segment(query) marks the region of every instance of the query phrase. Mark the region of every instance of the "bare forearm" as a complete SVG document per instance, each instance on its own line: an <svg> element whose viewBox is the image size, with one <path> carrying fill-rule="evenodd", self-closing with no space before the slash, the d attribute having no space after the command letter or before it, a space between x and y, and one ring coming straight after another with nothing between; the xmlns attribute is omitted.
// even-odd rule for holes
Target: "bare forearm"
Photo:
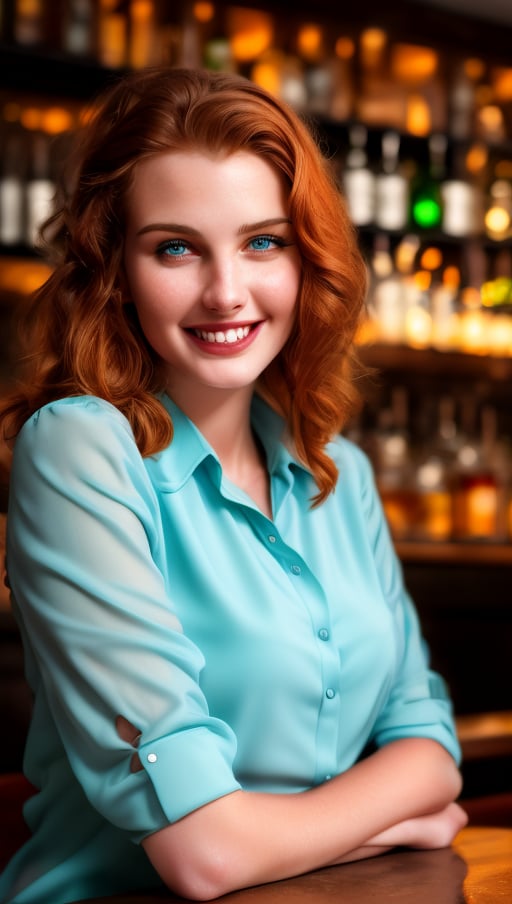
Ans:
<svg viewBox="0 0 512 904"><path fill-rule="evenodd" d="M375 841L379 834L409 819L441 810L459 794L460 786L457 770L450 757L436 742L419 739L405 739L389 745L326 784L301 794L275 795L239 791L213 802L147 839L144 844L147 854L166 883L188 897L204 900L241 887L280 879L332 863L380 852L389 845Z"/></svg>

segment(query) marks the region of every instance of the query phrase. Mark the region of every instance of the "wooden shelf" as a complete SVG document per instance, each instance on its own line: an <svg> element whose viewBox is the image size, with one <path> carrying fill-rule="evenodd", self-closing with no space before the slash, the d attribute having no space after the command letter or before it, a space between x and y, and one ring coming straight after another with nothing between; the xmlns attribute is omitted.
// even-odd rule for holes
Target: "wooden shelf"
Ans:
<svg viewBox="0 0 512 904"><path fill-rule="evenodd" d="M478 713L474 715L463 715L457 717L457 732L465 760L472 759L479 759L500 756L512 756L512 711Z"/></svg>
<svg viewBox="0 0 512 904"><path fill-rule="evenodd" d="M370 367L389 372L413 372L428 376L452 376L474 378L485 378L499 382L512 381L512 356L506 358L487 355L477 355L451 351L440 351L431 348L417 349L402 345L380 344L362 345L359 350L360 356L364 363Z"/></svg>
<svg viewBox="0 0 512 904"><path fill-rule="evenodd" d="M453 542L443 543L412 541L396 541L395 547L400 560L405 563L419 562L423 563L483 566L497 565L512 568L512 543L505 543L501 544L476 542L460 543Z"/></svg>

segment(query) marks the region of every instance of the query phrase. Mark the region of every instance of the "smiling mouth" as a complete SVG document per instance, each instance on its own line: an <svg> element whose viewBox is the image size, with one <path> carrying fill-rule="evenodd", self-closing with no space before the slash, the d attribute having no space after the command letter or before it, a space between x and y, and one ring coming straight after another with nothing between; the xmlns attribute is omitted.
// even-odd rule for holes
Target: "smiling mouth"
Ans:
<svg viewBox="0 0 512 904"><path fill-rule="evenodd" d="M225 345L231 345L241 341L247 337L255 325L246 325L235 328L231 328L224 330L210 331L195 328L190 330L193 335L202 341L214 344Z"/></svg>

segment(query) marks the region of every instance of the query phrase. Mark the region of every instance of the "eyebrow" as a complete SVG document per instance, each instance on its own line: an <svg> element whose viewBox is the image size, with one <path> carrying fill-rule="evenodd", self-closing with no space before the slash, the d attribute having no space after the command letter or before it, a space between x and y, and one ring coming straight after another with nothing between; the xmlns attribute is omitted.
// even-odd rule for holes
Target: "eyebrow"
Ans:
<svg viewBox="0 0 512 904"><path fill-rule="evenodd" d="M154 231L172 232L196 236L200 235L200 231L192 227L176 223L153 223L143 227L137 232L137 236L145 234ZM286 217L276 217L248 224L244 224L237 230L239 234L244 234L277 225L285 224L292 225L291 220Z"/></svg>

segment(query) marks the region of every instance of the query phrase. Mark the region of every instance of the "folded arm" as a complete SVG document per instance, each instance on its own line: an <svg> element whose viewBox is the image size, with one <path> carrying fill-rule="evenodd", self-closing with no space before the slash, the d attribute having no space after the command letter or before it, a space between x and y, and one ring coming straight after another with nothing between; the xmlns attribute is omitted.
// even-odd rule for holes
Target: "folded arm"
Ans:
<svg viewBox="0 0 512 904"><path fill-rule="evenodd" d="M237 791L196 810L177 822L146 838L142 846L163 880L173 891L195 900L208 900L242 887L278 880L331 864L372 856L397 845L420 847L439 847L448 845L465 822L463 811L453 803L461 788L460 774L452 758L435 740L408 738L391 743L331 781L306 792L288 795Z"/></svg>

